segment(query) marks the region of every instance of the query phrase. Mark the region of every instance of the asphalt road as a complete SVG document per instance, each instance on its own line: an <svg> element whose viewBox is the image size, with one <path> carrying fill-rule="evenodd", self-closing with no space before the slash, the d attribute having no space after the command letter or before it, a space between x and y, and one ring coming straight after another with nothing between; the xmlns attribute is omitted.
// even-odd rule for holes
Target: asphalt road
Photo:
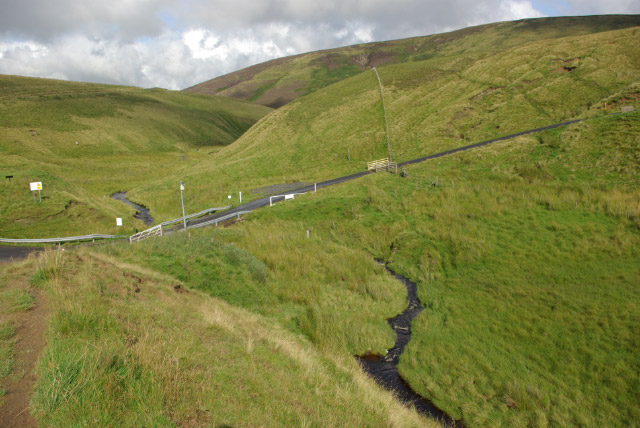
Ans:
<svg viewBox="0 0 640 428"><path fill-rule="evenodd" d="M0 262L12 261L12 259L21 259L26 257L29 253L34 252L40 251L44 248L36 247L12 246L0 245Z"/></svg>
<svg viewBox="0 0 640 428"><path fill-rule="evenodd" d="M496 142L508 140L521 136L570 125L576 123L580 122L584 119L579 119L524 131L517 133L464 146L430 155L406 161L398 164L399 167L414 164L468 150L488 145ZM270 197L263 197L246 203L233 208L229 210L217 213L194 220L189 221L188 226L192 226L220 218L243 211L252 211L270 204ZM0 245L0 262L26 257L28 253L34 250L39 250L32 247L6 246ZM356 179L372 173L369 171L363 171L358 173L336 178L315 184L318 189ZM287 194L302 193L306 193L314 190L314 185L308 185L286 192ZM279 196L272 199L275 202L283 200L285 196ZM166 232L179 230L184 227L180 225Z"/></svg>
<svg viewBox="0 0 640 428"><path fill-rule="evenodd" d="M570 125L576 123L580 122L584 119L578 119L547 126L524 131L517 133L468 145L426 156L399 163L398 167L414 164L468 150L488 145L496 142L503 141L530 134ZM252 211L270 204L270 197L256 199L226 211L197 219L189 222L188 226L196 225L232 214L244 211ZM325 187L356 179L371 173L371 171L364 171L357 173L329 180L316 184L317 188ZM314 185L309 185L285 192L289 194L302 193L306 193L314 190ZM275 202L283 200L285 196L279 196L272 199ZM184 227L180 226L173 230L178 230Z"/></svg>

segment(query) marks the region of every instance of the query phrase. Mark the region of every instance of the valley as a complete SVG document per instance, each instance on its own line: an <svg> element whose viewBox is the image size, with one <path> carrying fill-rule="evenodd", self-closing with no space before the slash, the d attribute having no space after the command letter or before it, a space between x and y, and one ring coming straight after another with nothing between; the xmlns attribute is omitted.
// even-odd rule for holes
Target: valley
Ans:
<svg viewBox="0 0 640 428"><path fill-rule="evenodd" d="M120 194L149 210L154 225L181 216L179 183L184 180L186 213L232 204L228 211L191 221L193 225L249 208L241 220L154 237L132 244L125 240L50 248L0 266L0 404L13 398L11 384L27 377L18 348L34 299L47 305L47 323L38 330L47 341L35 365L29 411L40 426L349 426L432 427L456 425L468 427L626 427L638 425L640 288L640 29L637 15L526 20L476 27L445 34L286 57L179 92L0 76L0 151L2 170L15 177L0 187L0 238L64 236L87 233L131 234L149 227L124 203L110 196ZM394 363L403 383L446 416L443 420L406 405L365 373L357 357ZM366 171L368 161L385 158L389 149L400 174ZM375 64L382 83L389 126L388 145L379 88L370 66ZM43 202L34 204L27 183L43 181ZM269 202L268 194L303 193L292 200ZM412 324L389 324L409 307ZM364 54L368 62L352 67L351 58ZM276 109L263 106L288 93ZM396 342L403 331L411 332L410 341ZM217 94L192 94L197 87ZM122 229L115 226L116 216L125 219Z"/></svg>

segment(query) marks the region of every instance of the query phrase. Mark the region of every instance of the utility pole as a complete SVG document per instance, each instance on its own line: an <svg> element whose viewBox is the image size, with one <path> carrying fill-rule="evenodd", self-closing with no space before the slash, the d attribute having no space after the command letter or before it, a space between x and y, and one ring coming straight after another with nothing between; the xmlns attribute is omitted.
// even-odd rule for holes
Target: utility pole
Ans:
<svg viewBox="0 0 640 428"><path fill-rule="evenodd" d="M388 153L388 159L391 161L390 143L389 138L389 130L385 105L383 91L383 87L378 73L376 67L373 67L373 70L375 73L379 84L382 102L385 124L386 138Z"/></svg>
<svg viewBox="0 0 640 428"><path fill-rule="evenodd" d="M183 197L184 186L184 182L182 181L180 182L181 202L182 206L183 218L184 230L186 231L187 228L185 211Z"/></svg>

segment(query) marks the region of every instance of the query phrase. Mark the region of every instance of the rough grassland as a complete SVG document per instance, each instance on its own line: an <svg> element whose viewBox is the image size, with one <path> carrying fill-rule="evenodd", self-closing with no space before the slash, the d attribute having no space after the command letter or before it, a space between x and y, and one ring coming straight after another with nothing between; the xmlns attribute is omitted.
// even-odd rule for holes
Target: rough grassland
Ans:
<svg viewBox="0 0 640 428"><path fill-rule="evenodd" d="M637 42L640 28L531 43L477 59L473 51L463 55L388 66L379 70L384 86L390 129L391 151L394 160L400 161L483 140L578 117L587 117L603 114L605 102L609 111L619 111L622 105L638 105L640 94L640 48ZM246 199L249 188L286 182L313 182L363 170L367 161L384 157L387 153L380 95L375 75L368 72L334 84L281 108L262 119L236 142L218 152L210 159L190 169L187 173L149 183L131 192L161 216L175 217L179 210L174 193L168 192L178 180L184 179L188 186L185 202L194 210L207 208L213 201L222 204L229 194L236 196L241 190ZM352 161L346 157L349 149Z"/></svg>
<svg viewBox="0 0 640 428"><path fill-rule="evenodd" d="M245 224L212 235L248 249L269 267L267 284L258 300L226 296L225 287L215 287L221 298L269 314L284 311L285 325L302 331L320 346L358 352L367 350L361 334L373 345L386 337L375 330L344 334L344 329L356 328L389 316L387 310L373 305L353 275L370 268L371 257L385 257L393 268L418 282L419 297L427 308L415 321L412 340L401 362L401 372L416 390L471 427L562 426L634 426L640 418L637 326L640 321L640 204L639 113L595 119L566 129L525 138L411 167L406 179L382 173L254 213ZM322 284L338 296L352 288L350 300L318 294ZM264 295L279 297L272 304ZM362 255L345 261L346 254ZM305 231L310 229L312 238L307 241ZM439 186L431 187L437 175Z"/></svg>
<svg viewBox="0 0 640 428"><path fill-rule="evenodd" d="M116 233L115 217L124 217L126 232L145 225L132 218L133 209L108 197L113 193L141 185L151 179L162 177L169 171L178 172L209 156L211 152L234 141L258 119L268 112L267 108L217 97L200 96L155 89L151 90L0 75L0 172L3 181L0 187L0 237L45 237L69 234ZM41 181L43 185L43 203L35 205L28 184L32 181ZM11 182L5 179L6 174L15 176Z"/></svg>
<svg viewBox="0 0 640 428"><path fill-rule="evenodd" d="M372 43L314 52L277 59L228 74L194 86L184 90L191 93L213 94L256 102L271 107L277 108L298 98L365 71L374 66L381 66L472 53L479 56L491 55L499 51L536 41L583 35L626 28L640 25L640 15L609 15L596 16L546 18L497 23L461 29L453 32L399 40Z"/></svg>
<svg viewBox="0 0 640 428"><path fill-rule="evenodd" d="M33 399L33 410L42 426L211 426L220 427L297 426L428 427L437 425L400 406L389 394L377 391L352 360L319 351L306 340L279 327L266 318L232 306L197 291L198 281L181 281L170 275L136 265L127 264L100 253L82 249L72 252L53 251L44 254L38 261L35 278L43 278L54 308L48 335L48 345L38 365L38 381ZM233 289L260 284L260 277L251 279L238 272L258 260L232 245L210 244L210 258Z"/></svg>
<svg viewBox="0 0 640 428"><path fill-rule="evenodd" d="M415 389L470 427L634 426L640 418L637 326L640 321L640 164L640 113L622 115L593 118L581 124L515 140L409 167L407 179L382 173L257 211L240 225L147 241L135 246L119 245L103 248L109 254L168 272L210 295L268 317L296 333L304 333L320 350L345 359L369 351L384 353L394 341L384 320L404 309L406 292L371 261L374 257L385 258L393 269L415 280L426 310L413 322L413 338L400 362L401 372ZM237 268L225 268L225 260Z"/></svg>

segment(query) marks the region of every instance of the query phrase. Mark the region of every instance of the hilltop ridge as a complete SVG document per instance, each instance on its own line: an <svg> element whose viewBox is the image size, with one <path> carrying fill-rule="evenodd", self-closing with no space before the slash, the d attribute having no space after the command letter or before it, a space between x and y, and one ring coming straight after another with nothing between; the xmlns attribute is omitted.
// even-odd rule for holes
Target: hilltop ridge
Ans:
<svg viewBox="0 0 640 428"><path fill-rule="evenodd" d="M389 41L368 43L306 53L275 59L224 75L184 89L185 92L215 95L244 100L275 108L280 107L302 96L367 70L372 67L453 56L472 52L476 55L494 54L499 51L541 40L583 35L627 28L640 25L640 15L602 15L593 16L540 18L488 24L456 30L451 32Z"/></svg>

